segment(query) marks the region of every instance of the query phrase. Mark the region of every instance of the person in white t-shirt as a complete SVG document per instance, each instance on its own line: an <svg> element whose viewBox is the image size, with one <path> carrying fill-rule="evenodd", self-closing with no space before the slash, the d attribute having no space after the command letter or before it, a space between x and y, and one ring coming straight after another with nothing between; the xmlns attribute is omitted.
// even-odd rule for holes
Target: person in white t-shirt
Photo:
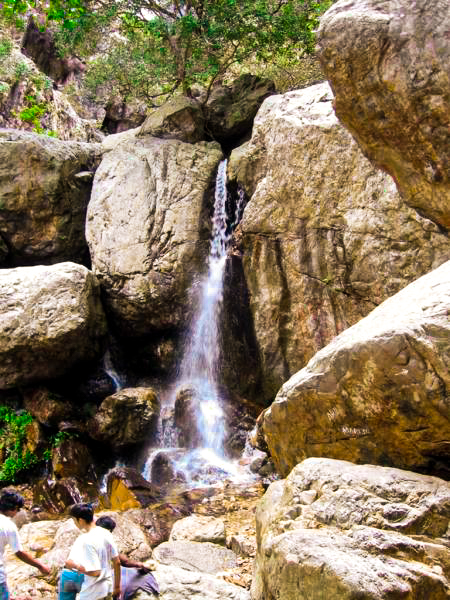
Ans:
<svg viewBox="0 0 450 600"><path fill-rule="evenodd" d="M66 562L66 566L85 575L77 600L107 600L118 599L120 595L120 562L117 548L111 533L105 529L96 526L94 522L94 514L91 504L80 503L72 506L69 513L78 527L83 533L77 538L74 556L77 562L72 559Z"/></svg>
<svg viewBox="0 0 450 600"><path fill-rule="evenodd" d="M16 557L27 564L37 568L42 574L47 575L50 573L50 569L40 562L32 557L29 553L22 550L17 527L15 523L11 520L24 505L23 497L15 492L9 491L3 491L0 496L0 600L9 600L9 593L7 584L4 560L4 553L6 545L9 545Z"/></svg>

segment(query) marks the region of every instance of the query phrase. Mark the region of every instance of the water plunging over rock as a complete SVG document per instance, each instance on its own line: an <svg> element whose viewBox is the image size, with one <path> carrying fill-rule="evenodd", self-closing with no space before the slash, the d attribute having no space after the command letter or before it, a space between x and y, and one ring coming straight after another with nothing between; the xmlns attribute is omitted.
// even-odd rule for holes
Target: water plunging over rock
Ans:
<svg viewBox="0 0 450 600"><path fill-rule="evenodd" d="M232 231L241 216L244 196L240 194L229 223L227 217L227 160L220 162L216 181L214 213L212 223L212 236L207 274L192 291L198 303L188 331L178 377L173 389L171 405L174 409L166 407L167 418L162 417L160 442L169 454L168 459L174 472L183 471L189 480L204 483L211 483L236 473L236 466L226 458L224 450L226 431L226 418L219 383L219 376L221 364L220 319L222 304L225 267L227 259L227 251ZM148 457L144 472L147 477L153 472L152 462L158 454L154 452ZM180 453L176 446L181 446L190 451Z"/></svg>

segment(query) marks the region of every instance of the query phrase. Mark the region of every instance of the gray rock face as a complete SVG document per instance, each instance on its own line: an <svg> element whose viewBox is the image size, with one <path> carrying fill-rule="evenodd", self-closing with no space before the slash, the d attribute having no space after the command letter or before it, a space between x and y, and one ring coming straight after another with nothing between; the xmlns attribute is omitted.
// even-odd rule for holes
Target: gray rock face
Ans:
<svg viewBox="0 0 450 600"><path fill-rule="evenodd" d="M369 313L372 309L406 285L450 258L450 242L437 226L403 204L390 177L371 165L347 131L338 122L332 107L332 96L328 84L319 84L306 89L267 98L256 117L251 142L233 152L230 163L230 176L243 184L250 199L245 209L237 242L242 252L242 260L250 297L250 304L263 371L265 400L271 400L284 382L334 337Z"/></svg>
<svg viewBox="0 0 450 600"><path fill-rule="evenodd" d="M184 540L200 542L210 542L216 544L225 545L226 537L225 525L222 519L212 517L193 514L176 522L173 527L170 536L169 541L175 541Z"/></svg>
<svg viewBox="0 0 450 600"><path fill-rule="evenodd" d="M162 330L178 326L187 312L187 291L194 277L202 268L209 244L209 215L213 202L214 177L222 152L215 143L187 144L179 141L149 138L134 140L127 131L125 141L106 154L96 174L87 218L86 235L91 253L93 269L101 281L109 308L118 327L127 335L145 334L154 329Z"/></svg>
<svg viewBox="0 0 450 600"><path fill-rule="evenodd" d="M106 323L100 299L98 283L94 275L83 266L70 263L61 263L53 266L39 266L0 270L0 389L16 386L60 376L79 363L95 359L100 354L102 338L106 331Z"/></svg>
<svg viewBox="0 0 450 600"><path fill-rule="evenodd" d="M163 564L179 567L191 571L199 571L203 573L215 574L228 568L234 568L237 564L237 557L234 552L222 546L208 542L182 541L176 541L164 542L154 549L154 558L158 561Z"/></svg>
<svg viewBox="0 0 450 600"><path fill-rule="evenodd" d="M260 420L262 432L278 471L285 475L300 461L309 456L325 456L359 463L368 462L436 473L447 477L449 473L450 440L450 260L439 268L415 281L388 300L359 322L338 336L282 387L274 402Z"/></svg>
<svg viewBox="0 0 450 600"><path fill-rule="evenodd" d="M447 0L397 0L340 0L322 17L319 32L319 55L323 69L336 94L335 111L371 160L394 176L405 202L445 228L450 229L450 168L449 159L450 137L450 48L448 42L448 33L450 26L450 7Z"/></svg>
<svg viewBox="0 0 450 600"><path fill-rule="evenodd" d="M90 259L84 233L86 212L92 186L93 172L100 159L100 145L80 142L56 140L43 135L13 130L0 131L0 262L3 266L24 266L40 264L51 264L68 260L87 264ZM1 245L6 246L2 253Z"/></svg>
<svg viewBox="0 0 450 600"><path fill-rule="evenodd" d="M205 573L194 572L172 566L158 565L154 575L158 582L160 587L160 600L192 600L193 597L197 600L250 600L250 595L247 590ZM135 600L154 600L155 597L141 591L135 595Z"/></svg>
<svg viewBox="0 0 450 600"><path fill-rule="evenodd" d="M369 465L357 466L344 461L310 458L295 467L286 480L273 482L259 504L256 515L258 548L252 590L252 600L279 598L286 600L349 600L355 598L378 600L396 598L418 599L427 597L439 600L448 597L450 556L448 544L448 522L450 515L450 485L443 480L400 470ZM315 500L306 504L301 497L311 491Z"/></svg>
<svg viewBox="0 0 450 600"><path fill-rule="evenodd" d="M159 401L154 390L150 388L139 387L123 389L108 397L102 402L97 412L89 424L89 430L92 437L97 440L106 442L116 449L140 443L146 439L150 439L154 431L159 413Z"/></svg>

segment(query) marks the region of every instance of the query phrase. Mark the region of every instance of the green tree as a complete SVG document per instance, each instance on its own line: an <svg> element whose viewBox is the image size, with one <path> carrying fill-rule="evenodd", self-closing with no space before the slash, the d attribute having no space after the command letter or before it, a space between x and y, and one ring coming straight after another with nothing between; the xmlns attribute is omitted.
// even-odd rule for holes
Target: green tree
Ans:
<svg viewBox="0 0 450 600"><path fill-rule="evenodd" d="M82 57L97 55L92 61L87 79L93 89L104 87L115 92L124 100L132 96L144 97L149 102L156 102L179 90L190 96L194 83L200 83L209 91L214 82L225 78L236 65L241 65L250 59L269 63L279 57L314 52L314 34L320 14L330 6L333 0L87 0L62 0L18 2L11 0L1 5L11 19L39 12L44 27L51 21L59 25L58 42L61 48ZM106 37L112 30L114 35Z"/></svg>

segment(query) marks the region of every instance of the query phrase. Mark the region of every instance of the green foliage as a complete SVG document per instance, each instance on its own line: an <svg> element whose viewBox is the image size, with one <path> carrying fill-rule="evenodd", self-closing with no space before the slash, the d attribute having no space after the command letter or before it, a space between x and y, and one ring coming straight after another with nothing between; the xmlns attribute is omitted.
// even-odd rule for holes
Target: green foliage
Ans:
<svg viewBox="0 0 450 600"><path fill-rule="evenodd" d="M57 137L57 132L50 130L46 130L41 124L41 119L49 110L48 104L44 101L38 101L35 95L32 94L25 97L26 105L18 114L18 118L23 122L33 125L32 131L39 134L44 134L50 137Z"/></svg>
<svg viewBox="0 0 450 600"><path fill-rule="evenodd" d="M0 61L9 56L11 53L13 45L11 40L5 37L1 37L0 40Z"/></svg>
<svg viewBox="0 0 450 600"><path fill-rule="evenodd" d="M26 428L33 420L32 416L26 412L17 413L5 406L0 406L0 447L5 457L0 469L0 481L8 481L15 482L19 472L26 470L38 462L38 457L26 448Z"/></svg>
<svg viewBox="0 0 450 600"><path fill-rule="evenodd" d="M22 61L16 65L15 70L15 77L17 81L19 81L24 78L29 74L30 69L26 62Z"/></svg>
<svg viewBox="0 0 450 600"><path fill-rule="evenodd" d="M27 427L33 422L33 418L31 414L25 411L21 411L17 412L6 406L0 406L0 451L3 456L3 461L0 466L0 482L15 482L20 474L43 461L51 460L52 449L58 447L66 440L77 436L77 434L69 432L59 432L50 437L47 447L38 455L26 448L26 443Z"/></svg>
<svg viewBox="0 0 450 600"><path fill-rule="evenodd" d="M12 19L33 11L45 14L45 22L53 21L59 24L57 43L61 53L75 53L79 56L89 57L96 54L87 71L86 82L92 94L114 97L125 101L131 98L145 99L149 104L157 104L178 90L189 95L194 84L201 84L209 92L214 81L229 78L236 67L243 66L250 61L271 66L282 57L285 63L294 63L313 51L319 16L332 4L332 0L104 0L100 3L95 0L73 0L25 1L9 0L0 5L5 15ZM109 49L103 51L106 38ZM103 50L97 52L101 41Z"/></svg>

